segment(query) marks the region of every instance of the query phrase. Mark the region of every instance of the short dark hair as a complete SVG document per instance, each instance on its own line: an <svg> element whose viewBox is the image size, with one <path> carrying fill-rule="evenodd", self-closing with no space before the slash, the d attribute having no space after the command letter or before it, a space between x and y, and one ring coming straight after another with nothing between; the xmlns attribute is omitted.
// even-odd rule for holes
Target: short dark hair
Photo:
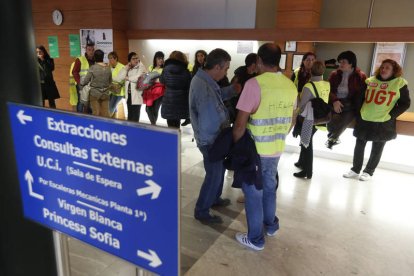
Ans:
<svg viewBox="0 0 414 276"><path fill-rule="evenodd" d="M95 51L94 54L94 58L95 62L103 62L104 56L104 52L101 50L99 49Z"/></svg>
<svg viewBox="0 0 414 276"><path fill-rule="evenodd" d="M256 64L257 62L257 56L259 56L255 53L251 53L247 55L245 59L245 65L248 67L253 64Z"/></svg>
<svg viewBox="0 0 414 276"><path fill-rule="evenodd" d="M137 55L137 53L135 52L130 52L128 55L127 59L129 63L131 61L132 57Z"/></svg>
<svg viewBox="0 0 414 276"><path fill-rule="evenodd" d="M258 55L261 59L264 65L272 67L276 67L275 66L279 67L279 64L281 56L281 50L279 46L273 43L266 43L259 47L258 51Z"/></svg>
<svg viewBox="0 0 414 276"><path fill-rule="evenodd" d="M93 42L88 42L85 47L85 48L88 47L95 47L95 43Z"/></svg>
<svg viewBox="0 0 414 276"><path fill-rule="evenodd" d="M206 60L205 66L204 68L208 70L213 69L215 65L220 65L218 66L223 67L226 62L231 61L231 57L228 53L228 52L220 48L217 48L213 50L207 55Z"/></svg>
<svg viewBox="0 0 414 276"><path fill-rule="evenodd" d="M357 66L357 59L355 53L352 53L354 52L347 50L349 51L345 51L339 54L337 59L338 61L339 62L344 59L348 61L348 63L352 65L352 68L356 68Z"/></svg>

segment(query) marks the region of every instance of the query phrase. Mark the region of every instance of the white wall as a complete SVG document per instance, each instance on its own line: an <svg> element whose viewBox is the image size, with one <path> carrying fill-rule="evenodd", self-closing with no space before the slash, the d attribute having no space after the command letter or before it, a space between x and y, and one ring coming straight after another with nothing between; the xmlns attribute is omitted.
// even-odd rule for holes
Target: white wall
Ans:
<svg viewBox="0 0 414 276"><path fill-rule="evenodd" d="M204 50L208 53L215 48L221 48L227 51L231 56L230 68L228 71L228 77L230 81L233 76L235 69L240 66L245 65L244 60L248 53L238 53L238 44L241 42L252 46L252 52L257 53L258 47L263 44L263 42L253 41L234 41L228 40L224 41L220 40L170 40L152 39L148 40L129 40L129 50L137 52L140 57L142 62L146 65L147 69L152 63L153 58L155 51L163 51L167 59L170 53L175 50L181 51L187 55L191 64L194 64L194 60L195 52L200 49Z"/></svg>

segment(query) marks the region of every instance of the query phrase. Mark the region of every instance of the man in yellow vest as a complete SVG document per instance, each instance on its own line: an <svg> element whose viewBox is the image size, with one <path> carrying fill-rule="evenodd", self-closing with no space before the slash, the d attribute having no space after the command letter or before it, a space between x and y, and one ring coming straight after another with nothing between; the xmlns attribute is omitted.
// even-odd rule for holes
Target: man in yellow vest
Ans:
<svg viewBox="0 0 414 276"><path fill-rule="evenodd" d="M78 58L75 61L72 71L71 71L74 79L76 83L77 94L78 98L77 108L77 112L84 112L84 104L81 103L79 99L80 99L79 93L81 88L80 84L82 79L85 77L88 71L90 66L91 66L95 63L94 61L94 57L95 45L92 43L90 43L86 45L85 51L85 55Z"/></svg>
<svg viewBox="0 0 414 276"><path fill-rule="evenodd" d="M274 236L279 228L279 220L276 215L277 168L280 157L285 147L285 139L291 127L297 95L297 90L293 82L279 71L279 64L281 53L280 47L272 43L266 43L258 49L258 67L259 75L247 81L245 85L237 105L238 113L233 131L233 139L236 143L244 134L247 128L253 139L260 158L262 179L262 190L258 189L252 183L242 182L242 189L245 196L245 206L248 228L248 233L237 233L236 238L239 243L254 250L264 250L264 232L269 236Z"/></svg>

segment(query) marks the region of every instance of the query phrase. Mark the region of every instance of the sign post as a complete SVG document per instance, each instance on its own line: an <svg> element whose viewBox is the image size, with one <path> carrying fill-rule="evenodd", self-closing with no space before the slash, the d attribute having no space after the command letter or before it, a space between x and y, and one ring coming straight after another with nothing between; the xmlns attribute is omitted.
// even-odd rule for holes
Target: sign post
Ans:
<svg viewBox="0 0 414 276"><path fill-rule="evenodd" d="M178 275L180 267L179 262L179 227L180 139L178 130L146 127L131 123L16 104L8 103L25 217L53 229L64 233L155 273L162 275Z"/></svg>

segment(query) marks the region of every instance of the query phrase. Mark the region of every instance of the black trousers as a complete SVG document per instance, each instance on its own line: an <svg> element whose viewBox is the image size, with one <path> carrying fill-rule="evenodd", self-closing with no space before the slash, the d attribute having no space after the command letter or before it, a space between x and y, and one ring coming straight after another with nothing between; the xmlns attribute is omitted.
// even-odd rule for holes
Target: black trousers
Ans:
<svg viewBox="0 0 414 276"><path fill-rule="evenodd" d="M130 121L139 122L140 116L141 105L132 105L131 98L131 93L130 95L129 93L127 102L128 116L128 121Z"/></svg>
<svg viewBox="0 0 414 276"><path fill-rule="evenodd" d="M304 147L301 143L301 149L298 162L301 166L303 170L308 174L306 175L312 175L313 169L313 136L317 130L314 125L313 127L312 134L309 144L308 148Z"/></svg>
<svg viewBox="0 0 414 276"><path fill-rule="evenodd" d="M372 146L370 156L365 168L364 171L365 172L372 176L378 164L379 164L386 141L381 141L379 142L372 142ZM364 155L365 147L367 142L368 141L356 138L356 144L354 150L353 162L353 166L351 170L359 174L362 168L364 159Z"/></svg>
<svg viewBox="0 0 414 276"><path fill-rule="evenodd" d="M180 128L180 121L182 120L178 119L167 119L167 123L168 127L179 128Z"/></svg>
<svg viewBox="0 0 414 276"><path fill-rule="evenodd" d="M148 117L152 125L156 125L156 122L158 118L159 111L162 101L162 97L160 97L153 102L152 106L146 106L146 111L148 115Z"/></svg>

